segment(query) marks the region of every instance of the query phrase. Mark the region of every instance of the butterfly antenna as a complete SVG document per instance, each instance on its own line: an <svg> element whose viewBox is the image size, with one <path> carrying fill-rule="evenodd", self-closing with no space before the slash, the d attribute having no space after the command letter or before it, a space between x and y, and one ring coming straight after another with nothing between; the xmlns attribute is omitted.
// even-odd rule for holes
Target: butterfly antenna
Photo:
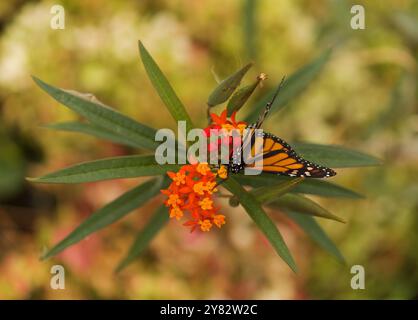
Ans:
<svg viewBox="0 0 418 320"><path fill-rule="evenodd" d="M256 129L260 128L263 122L267 115L270 111L272 106L280 91L283 86L284 82L286 77L284 76L281 81L276 91L275 92L273 97L271 101L267 103L267 104L263 113L259 118L257 122Z"/></svg>

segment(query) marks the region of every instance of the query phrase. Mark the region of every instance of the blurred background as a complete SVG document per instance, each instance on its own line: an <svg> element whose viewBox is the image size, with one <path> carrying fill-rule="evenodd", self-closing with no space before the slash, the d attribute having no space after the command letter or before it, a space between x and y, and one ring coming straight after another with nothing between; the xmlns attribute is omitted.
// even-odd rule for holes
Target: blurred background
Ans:
<svg viewBox="0 0 418 320"><path fill-rule="evenodd" d="M414 0L360 1L325 0L315 1L258 0L152 1L11 1L0 1L0 299L81 299L85 298L172 299L335 299L418 298L418 120L417 111L418 2ZM40 175L74 163L110 156L131 154L137 151L76 133L55 132L41 127L48 123L79 119L77 115L55 102L35 85L29 75L34 75L56 86L95 94L101 101L142 122L157 128L175 128L175 124L152 87L140 62L137 46L137 39L142 40L167 76L197 124L205 126L205 101L216 82L251 60L256 63L245 79L248 84L262 71L270 77L251 99L241 115L285 74L289 75L330 47L334 47L331 59L310 87L280 113L267 121L265 129L291 141L299 140L325 144L339 144L382 158L385 164L379 167L340 170L333 181L363 194L364 200L314 198L322 205L348 221L346 225L328 221L319 221L346 257L347 266L341 265L309 239L295 224L273 213L301 271L296 275L283 263L240 208L225 208L228 224L220 231L192 234L172 220L141 257L118 276L112 270L125 254L135 236L159 202L154 200L115 224L93 235L50 260L39 262L39 255L63 237L91 213L136 184L138 179L108 181L78 185L42 185L26 182L23 177ZM61 263L66 269L66 290L50 289L50 267ZM350 266L363 264L366 274L366 290L351 290ZM366 26L365 30L352 30L350 9L356 3L365 7ZM50 29L51 6L59 3L65 7L65 30Z"/></svg>

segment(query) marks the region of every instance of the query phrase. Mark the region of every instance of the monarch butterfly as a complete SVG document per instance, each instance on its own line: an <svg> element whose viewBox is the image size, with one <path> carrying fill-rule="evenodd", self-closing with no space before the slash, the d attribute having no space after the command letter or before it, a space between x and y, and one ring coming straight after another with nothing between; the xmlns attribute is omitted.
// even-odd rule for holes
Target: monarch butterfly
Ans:
<svg viewBox="0 0 418 320"><path fill-rule="evenodd" d="M316 164L304 159L297 154L287 142L272 134L258 131L270 110L283 85L285 77L283 78L271 101L266 106L265 110L260 116L256 123L248 126L246 134L242 139L242 142L233 153L227 166L228 172L239 173L245 169L294 177L326 178L336 175L335 171L329 168ZM250 142L251 153L254 157L253 161L248 166L244 161L245 153L244 151ZM262 138L262 148L257 151L255 148L255 140Z"/></svg>

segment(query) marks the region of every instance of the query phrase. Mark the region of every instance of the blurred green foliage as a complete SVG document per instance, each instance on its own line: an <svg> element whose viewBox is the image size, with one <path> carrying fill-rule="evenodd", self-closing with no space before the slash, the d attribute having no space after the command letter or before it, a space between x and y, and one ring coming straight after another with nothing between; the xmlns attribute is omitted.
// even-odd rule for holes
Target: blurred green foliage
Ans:
<svg viewBox="0 0 418 320"><path fill-rule="evenodd" d="M332 298L418 298L418 199L418 122L417 111L418 3L412 0L396 1L359 1L366 9L366 30L352 30L349 23L351 2L327 0L315 1L166 1L61 1L66 10L66 30L50 30L50 2L14 0L0 4L0 298ZM59 241L89 214L135 185L138 181L112 181L73 186L26 186L23 176L35 176L81 161L133 153L131 149L72 133L59 133L38 127L47 123L79 120L77 116L54 102L35 87L29 75L34 74L62 87L93 93L99 100L152 127L174 127L174 123L153 89L138 59L137 39L145 43L167 76L197 127L206 124L205 100L216 83L213 73L222 78L243 66L251 56L256 66L247 73L249 79L264 71L270 77L255 92L241 112L251 114L249 108L276 86L283 74L291 74L330 47L334 49L329 61L315 81L304 94L265 122L265 129L291 141L344 145L383 158L384 166L374 168L340 169L334 181L366 195L366 199L335 200L313 197L332 212L348 221L345 225L321 220L320 224L337 244L347 261L347 266L341 266L308 239L291 219L277 215L277 221L300 269L296 276L283 266L247 217L232 209L225 213L230 220L222 231L201 237L187 232L170 223L145 252L143 258L115 278L111 276L115 262L123 256L136 231L144 227L159 203L151 203L110 228L92 236L50 261L40 263L41 246ZM49 267L57 262L67 269L66 290L58 292L49 288ZM351 290L350 265L362 264L366 271L366 290ZM32 142L22 144L11 128Z"/></svg>

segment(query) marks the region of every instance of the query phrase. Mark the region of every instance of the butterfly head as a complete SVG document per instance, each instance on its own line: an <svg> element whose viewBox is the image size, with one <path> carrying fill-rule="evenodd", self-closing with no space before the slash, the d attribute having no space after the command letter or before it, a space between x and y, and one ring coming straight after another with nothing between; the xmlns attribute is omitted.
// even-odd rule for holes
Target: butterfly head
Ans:
<svg viewBox="0 0 418 320"><path fill-rule="evenodd" d="M235 174L237 174L241 172L243 169L244 171L244 165L242 164L237 164L231 163L229 166L230 171Z"/></svg>

